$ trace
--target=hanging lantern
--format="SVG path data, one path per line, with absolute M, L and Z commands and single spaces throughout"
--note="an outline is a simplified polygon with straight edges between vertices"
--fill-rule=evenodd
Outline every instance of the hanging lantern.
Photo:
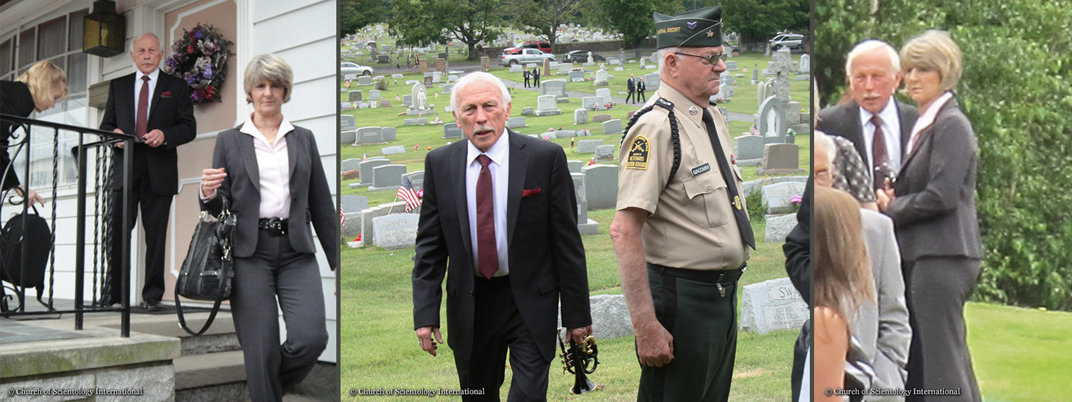
M 108 0 L 99 0 L 94 2 L 93 12 L 87 15 L 84 20 L 83 43 L 83 52 L 103 57 L 109 57 L 124 53 L 125 37 L 125 18 L 116 12 L 115 2 Z

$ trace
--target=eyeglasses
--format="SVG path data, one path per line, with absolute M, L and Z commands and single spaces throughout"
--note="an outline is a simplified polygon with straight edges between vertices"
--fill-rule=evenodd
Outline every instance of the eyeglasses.
M 706 61 L 710 65 L 717 65 L 721 61 L 725 61 L 724 54 L 718 53 L 720 54 L 714 54 L 708 57 L 679 52 L 674 52 L 674 54 L 679 55 L 684 55 L 698 58 Z

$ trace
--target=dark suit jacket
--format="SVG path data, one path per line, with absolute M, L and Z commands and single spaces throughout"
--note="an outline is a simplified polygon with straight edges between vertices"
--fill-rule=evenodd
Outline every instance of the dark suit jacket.
M 22 117 L 27 117 L 35 110 L 35 104 L 28 86 L 23 82 L 0 81 L 0 113 Z M 0 175 L 2 175 L 2 189 L 6 190 L 18 186 L 20 182 L 11 163 L 8 146 L 11 133 L 14 126 L 8 122 L 2 122 L 0 126 Z M 24 134 L 22 138 L 26 138 Z
M 631 92 L 635 90 L 635 81 L 633 78 L 629 78 L 627 81 L 627 90 Z
M 921 132 L 918 144 L 906 158 L 894 184 L 896 196 L 885 211 L 893 219 L 903 261 L 911 262 L 925 256 L 961 256 L 971 258 L 982 258 L 982 254 L 974 196 L 978 161 L 978 145 L 970 122 L 960 110 L 954 98 L 941 107 L 933 125 Z
M 644 92 L 646 89 L 646 83 L 645 85 L 644 81 L 637 81 L 636 86 L 638 92 Z
M 295 126 L 294 131 L 286 134 L 289 163 L 291 204 L 289 215 L 288 238 L 294 250 L 304 253 L 316 253 L 310 223 L 315 228 L 332 271 L 338 266 L 338 220 L 315 139 L 310 130 Z M 252 136 L 241 132 L 236 127 L 220 133 L 217 138 L 213 156 L 213 168 L 224 167 L 227 176 L 218 191 L 231 202 L 230 210 L 237 217 L 234 252 L 235 257 L 250 257 L 256 251 L 260 200 L 259 171 Z M 223 205 L 219 196 L 202 203 L 202 209 L 217 214 Z
M 554 357 L 557 302 L 560 296 L 562 324 L 569 329 L 591 325 L 585 256 L 577 226 L 574 187 L 562 148 L 556 144 L 510 132 L 507 222 L 510 284 L 518 310 L 544 358 L 549 360 Z M 440 326 L 441 284 L 446 273 L 448 343 L 460 361 L 467 362 L 471 354 L 473 340 L 475 259 L 472 249 L 466 200 L 466 160 L 468 141 L 457 141 L 428 153 L 425 163 L 424 195 L 416 244 L 416 259 L 413 276 L 414 317 L 415 327 Z M 523 198 L 523 190 L 537 190 L 539 193 Z
M 184 81 L 161 72 L 150 100 L 147 130 L 160 129 L 165 135 L 165 144 L 155 148 L 147 147 L 137 147 L 145 150 L 144 156 L 147 160 L 148 172 L 136 170 L 133 175 L 146 174 L 153 192 L 160 195 L 175 195 L 178 190 L 176 147 L 191 141 L 196 137 L 196 122 L 194 118 L 192 103 L 189 96 L 189 88 Z M 110 82 L 108 98 L 100 129 L 108 132 L 119 127 L 124 133 L 135 135 L 135 116 L 136 100 L 134 94 L 136 73 L 114 79 Z M 122 178 L 122 150 L 117 148 L 115 158 L 113 158 L 112 171 L 116 178 Z M 115 179 L 113 183 L 113 190 L 121 190 L 123 183 L 121 179 Z M 135 158 L 141 157 L 135 153 Z
M 819 121 L 816 125 L 816 129 L 831 135 L 841 136 L 853 142 L 858 153 L 864 161 L 865 165 L 870 166 L 871 151 L 865 148 L 866 144 L 863 140 L 863 130 L 859 115 L 859 106 L 855 101 L 838 105 L 820 111 Z M 901 149 L 905 150 L 914 124 L 917 118 L 917 111 L 915 107 L 894 100 L 900 118 L 901 138 Z M 902 154 L 902 165 L 904 159 Z

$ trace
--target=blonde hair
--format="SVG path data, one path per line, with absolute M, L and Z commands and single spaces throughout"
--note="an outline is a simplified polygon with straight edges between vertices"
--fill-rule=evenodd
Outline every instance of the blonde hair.
M 34 100 L 35 104 L 52 103 L 51 94 L 53 88 L 61 88 L 61 94 L 60 99 L 66 98 L 70 92 L 67 83 L 67 76 L 63 69 L 46 60 L 37 62 L 15 80 L 25 83 L 28 87 Z
M 294 74 L 290 65 L 283 58 L 271 53 L 256 56 L 250 61 L 245 70 L 244 75 L 244 88 L 247 102 L 252 102 L 251 90 L 258 84 L 265 80 L 273 84 L 281 87 L 285 89 L 283 103 L 289 102 L 293 86 L 293 78 Z
M 958 83 L 962 73 L 961 51 L 958 46 L 947 32 L 938 30 L 929 30 L 911 39 L 903 46 L 900 52 L 902 72 L 907 72 L 914 68 L 937 72 L 940 78 L 939 87 L 942 91 L 952 91 Z
M 814 247 L 814 305 L 830 307 L 836 311 L 842 318 L 851 323 L 859 306 L 874 299 L 874 290 L 870 264 L 862 237 L 860 205 L 851 195 L 838 190 L 825 187 L 814 187 L 814 231 L 813 235 Z

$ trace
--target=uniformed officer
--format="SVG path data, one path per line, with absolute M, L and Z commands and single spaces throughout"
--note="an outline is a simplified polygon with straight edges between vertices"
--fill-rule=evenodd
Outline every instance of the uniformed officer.
M 622 283 L 636 335 L 637 354 L 642 368 L 638 400 L 697 401 L 723 401 L 728 400 L 736 347 L 736 285 L 754 242 L 743 199 L 740 174 L 727 150 L 732 149 L 726 121 L 708 99 L 718 92 L 720 73 L 726 70 L 721 39 L 721 7 L 710 7 L 671 17 L 655 13 L 661 82 L 652 101 L 635 116 L 624 137 L 619 157 L 620 173 L 616 215 L 610 229 L 617 256 Z

